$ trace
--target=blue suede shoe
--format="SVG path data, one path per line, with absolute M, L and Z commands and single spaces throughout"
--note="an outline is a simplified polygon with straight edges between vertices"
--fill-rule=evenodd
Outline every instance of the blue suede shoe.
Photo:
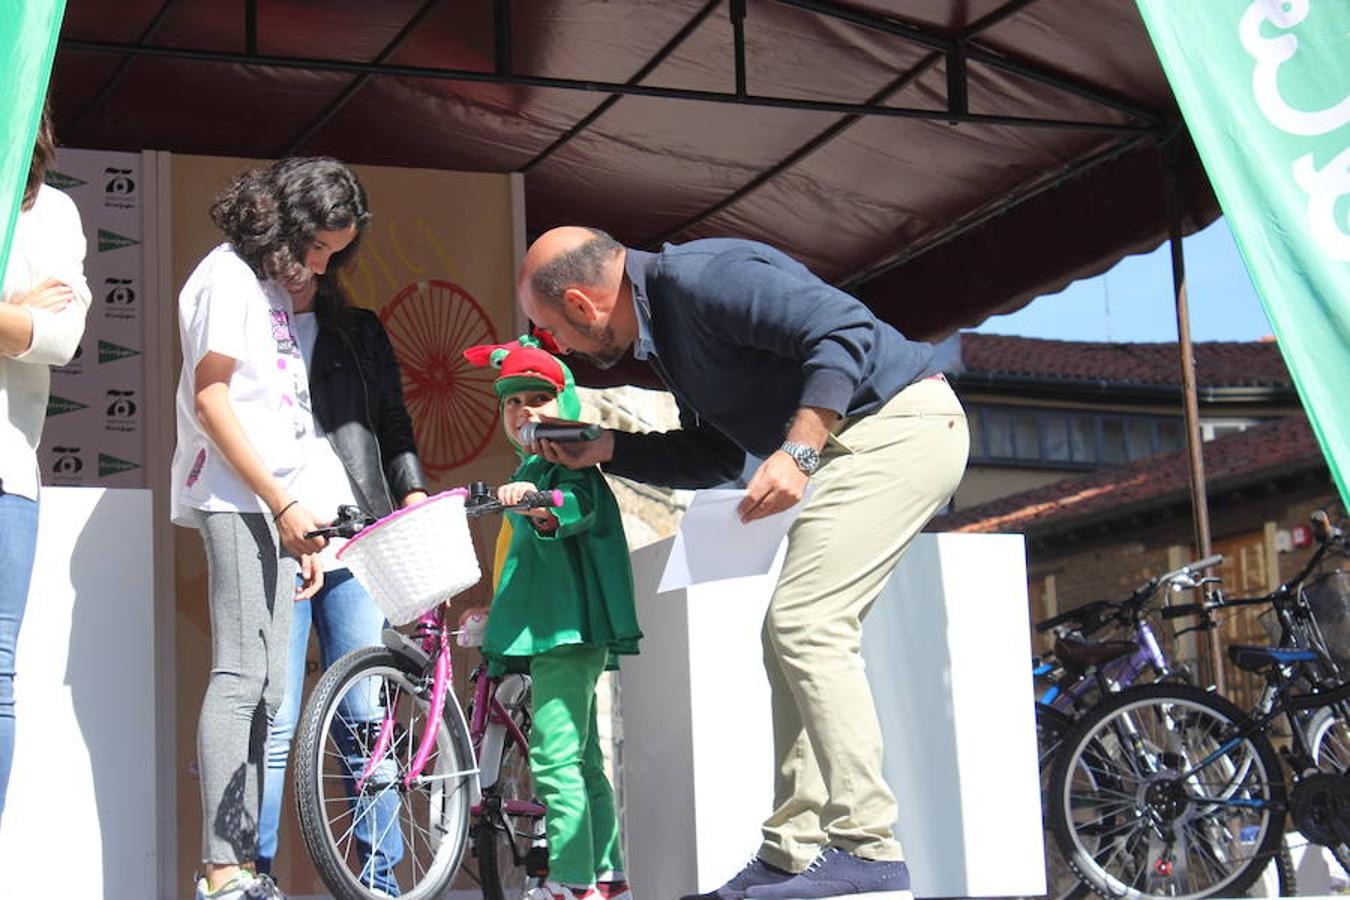
M 681 900 L 744 900 L 748 890 L 758 887 L 766 887 L 791 880 L 795 877 L 793 873 L 780 869 L 762 861 L 757 857 L 753 857 L 742 870 L 722 886 L 709 893 L 682 896 Z
M 746 893 L 748 900 L 818 900 L 831 897 L 885 897 L 897 900 L 913 900 L 909 873 L 905 862 L 865 860 L 831 846 L 825 849 L 807 869 L 791 879 L 777 883 L 750 887 Z

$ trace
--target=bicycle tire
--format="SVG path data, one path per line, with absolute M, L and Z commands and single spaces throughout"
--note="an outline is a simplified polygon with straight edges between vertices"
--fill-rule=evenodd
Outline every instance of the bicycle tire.
M 1268 738 L 1259 732 L 1223 750 L 1235 723 L 1245 720 L 1245 713 L 1229 701 L 1202 689 L 1179 684 L 1137 686 L 1110 696 L 1079 720 L 1066 736 L 1052 769 L 1050 815 L 1055 836 L 1068 862 L 1093 891 L 1107 898 L 1193 900 L 1214 896 L 1239 896 L 1257 879 L 1282 845 L 1286 793 L 1282 765 Z M 1095 774 L 1093 785 L 1076 789 L 1072 779 L 1079 767 Z M 1208 766 L 1192 771 L 1196 762 L 1214 755 Z M 1234 821 L 1218 821 L 1219 815 L 1237 815 Z M 1196 790 L 1202 796 L 1219 802 L 1197 802 Z M 1189 780 L 1175 777 L 1190 772 Z
M 1054 837 L 1046 811 L 1050 772 L 1062 741 L 1073 724 L 1072 717 L 1054 708 L 1038 702 L 1035 709 L 1038 751 L 1038 765 L 1041 781 L 1046 894 L 1040 895 L 1050 900 L 1080 900 L 1092 893 L 1065 860 Z
M 396 719 L 407 711 L 407 722 L 399 721 L 387 758 L 389 767 L 375 796 L 394 790 L 399 799 L 396 821 L 403 843 L 404 857 L 395 869 L 403 900 L 431 900 L 449 889 L 461 865 L 467 844 L 471 789 L 468 782 L 477 772 L 462 721 L 449 713 L 453 698 L 448 698 L 435 749 L 424 771 L 424 781 L 406 790 L 400 787 L 425 723 L 429 688 L 422 672 L 403 657 L 381 646 L 354 650 L 336 661 L 316 684 L 299 723 L 295 741 L 295 773 L 296 805 L 303 839 L 319 875 L 336 900 L 374 900 L 381 895 L 362 882 L 362 862 L 353 846 L 355 822 L 363 813 L 341 808 L 353 768 L 341 752 L 329 746 L 336 727 L 346 727 L 354 737 L 358 731 L 339 717 L 340 706 L 350 690 L 369 690 L 377 686 L 366 681 L 377 677 L 382 706 L 394 705 Z M 352 822 L 342 835 L 336 835 L 327 810 L 336 803 L 338 820 L 350 815 Z M 337 800 L 325 795 L 336 781 L 344 792 Z M 428 854 L 428 862 L 419 866 L 418 847 Z
M 497 780 L 485 790 L 480 814 L 474 822 L 472 840 L 478 867 L 481 891 L 485 900 L 520 900 L 532 882 L 523 862 L 531 848 L 543 840 L 543 818 L 512 816 L 499 812 L 498 804 L 510 800 L 534 801 L 535 797 L 527 747 L 512 740 L 509 735 L 500 744 L 500 756 L 496 764 Z M 530 691 L 527 686 L 522 696 L 507 710 L 528 741 L 529 725 Z
M 1350 768 L 1350 724 L 1343 719 L 1335 707 L 1324 707 L 1317 710 L 1305 727 L 1305 734 L 1312 752 L 1313 760 L 1319 771 L 1334 774 L 1340 774 Z

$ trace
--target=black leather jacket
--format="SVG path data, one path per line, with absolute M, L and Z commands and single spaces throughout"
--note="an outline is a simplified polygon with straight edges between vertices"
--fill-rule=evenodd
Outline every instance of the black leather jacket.
M 309 376 L 314 415 L 349 475 L 358 503 L 365 512 L 381 517 L 393 511 L 410 491 L 426 489 L 426 479 L 416 451 L 411 421 L 403 401 L 400 373 L 391 344 L 377 316 L 367 309 L 349 308 L 339 313 L 339 325 L 321 324 L 316 340 Z M 321 518 L 334 512 L 315 510 Z

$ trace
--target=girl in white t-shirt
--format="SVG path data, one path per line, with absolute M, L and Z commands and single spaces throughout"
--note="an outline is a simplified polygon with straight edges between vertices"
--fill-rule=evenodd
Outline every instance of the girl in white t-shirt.
M 304 535 L 332 517 L 332 510 L 312 508 L 308 472 L 316 437 L 308 370 L 296 329 L 296 316 L 312 309 L 320 293 L 336 290 L 334 271 L 350 257 L 369 218 L 365 194 L 353 171 L 332 159 L 290 159 L 242 174 L 212 207 L 212 218 L 228 240 L 205 257 L 189 277 L 178 299 L 183 362 L 177 397 L 177 443 L 172 470 L 173 521 L 200 530 L 208 559 L 213 655 L 210 677 L 199 720 L 198 745 L 203 820 L 202 855 L 205 870 L 197 885 L 197 897 L 218 900 L 282 896 L 269 877 L 254 873 L 267 727 L 284 697 L 293 602 L 307 599 L 323 587 L 322 541 Z

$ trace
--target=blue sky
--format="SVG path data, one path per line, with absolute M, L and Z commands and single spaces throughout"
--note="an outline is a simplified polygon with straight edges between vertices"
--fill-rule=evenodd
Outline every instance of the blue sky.
M 1104 275 L 1075 282 L 1059 293 L 1040 297 L 1013 314 L 990 317 L 974 331 L 1066 340 L 1136 342 L 1169 342 L 1177 339 L 1169 250 L 1166 243 L 1150 253 L 1126 257 Z M 1192 339 L 1198 341 L 1253 341 L 1273 333 L 1246 271 L 1224 217 L 1184 240 Z

